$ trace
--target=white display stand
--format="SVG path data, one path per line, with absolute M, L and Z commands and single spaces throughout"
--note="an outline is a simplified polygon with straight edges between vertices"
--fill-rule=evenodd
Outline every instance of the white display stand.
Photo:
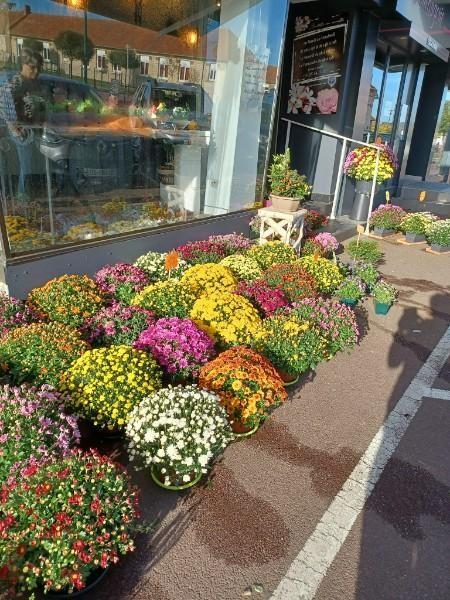
M 304 220 L 307 213 L 306 209 L 301 209 L 295 212 L 288 212 L 277 210 L 270 207 L 257 210 L 260 221 L 260 234 L 259 243 L 262 244 L 266 243 L 270 237 L 275 236 L 287 244 L 291 245 L 297 252 L 299 252 L 303 236 L 304 226 Z M 293 232 L 298 232 L 298 236 L 294 241 L 292 237 Z

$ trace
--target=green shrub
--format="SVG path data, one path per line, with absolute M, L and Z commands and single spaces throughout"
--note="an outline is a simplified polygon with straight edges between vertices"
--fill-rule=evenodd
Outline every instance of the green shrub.
M 348 253 L 353 260 L 359 260 L 376 265 L 381 259 L 383 255 L 376 242 L 372 240 L 351 240 L 347 248 Z

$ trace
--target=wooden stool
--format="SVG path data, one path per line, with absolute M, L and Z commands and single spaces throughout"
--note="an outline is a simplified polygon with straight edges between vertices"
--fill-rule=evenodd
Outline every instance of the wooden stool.
M 280 211 L 270 207 L 257 210 L 260 221 L 260 233 L 259 244 L 263 244 L 267 242 L 269 237 L 274 236 L 278 237 L 282 241 L 290 245 L 298 252 L 299 252 L 303 235 L 305 217 L 307 213 L 307 209 L 301 209 L 295 212 L 288 212 Z M 298 238 L 293 241 L 292 236 L 293 232 L 298 232 Z

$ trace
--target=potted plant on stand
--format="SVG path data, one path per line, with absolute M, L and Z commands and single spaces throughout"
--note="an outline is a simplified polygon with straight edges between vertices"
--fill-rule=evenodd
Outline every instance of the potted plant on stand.
M 397 160 L 393 151 L 389 146 L 381 143 L 377 143 L 370 147 L 365 146 L 357 148 L 348 154 L 344 164 L 344 173 L 349 177 L 356 181 L 355 196 L 352 210 L 350 218 L 356 221 L 365 221 L 367 217 L 369 209 L 370 197 L 373 181 L 375 174 L 377 154 L 377 147 L 380 149 L 378 167 L 378 171 L 376 177 L 376 184 L 380 184 L 383 182 L 392 178 L 398 165 Z
M 375 313 L 379 315 L 385 315 L 389 312 L 390 308 L 396 299 L 397 293 L 396 289 L 390 284 L 384 280 L 381 280 L 375 284 L 372 292 L 375 308 Z
M 426 241 L 426 232 L 429 227 L 436 219 L 436 217 L 429 213 L 423 212 L 421 213 L 411 213 L 406 215 L 402 220 L 400 224 L 400 228 L 406 235 L 405 241 L 409 243 L 421 243 Z
M 293 212 L 297 211 L 301 200 L 310 193 L 312 187 L 308 184 L 305 176 L 299 174 L 297 170 L 291 168 L 291 160 L 290 151 L 288 148 L 284 154 L 274 155 L 272 164 L 269 169 L 268 179 L 270 184 L 271 191 L 270 198 L 274 209 L 287 212 Z
M 391 235 L 397 231 L 403 218 L 406 214 L 404 210 L 399 206 L 388 204 L 381 205 L 375 210 L 371 214 L 369 223 L 375 234 L 377 236 L 383 237 Z
M 432 251 L 440 253 L 445 253 L 450 252 L 450 219 L 446 219 L 444 220 L 436 221 L 429 225 L 426 231 L 426 237 L 431 246 Z

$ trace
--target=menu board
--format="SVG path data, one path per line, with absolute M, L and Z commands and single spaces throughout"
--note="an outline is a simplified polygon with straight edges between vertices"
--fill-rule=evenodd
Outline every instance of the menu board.
M 336 15 L 331 17 L 322 18 L 311 18 L 307 16 L 296 17 L 295 26 L 295 35 L 293 43 L 291 82 L 287 112 L 295 114 L 333 114 L 337 112 L 338 106 L 347 28 L 348 21 L 345 15 Z

